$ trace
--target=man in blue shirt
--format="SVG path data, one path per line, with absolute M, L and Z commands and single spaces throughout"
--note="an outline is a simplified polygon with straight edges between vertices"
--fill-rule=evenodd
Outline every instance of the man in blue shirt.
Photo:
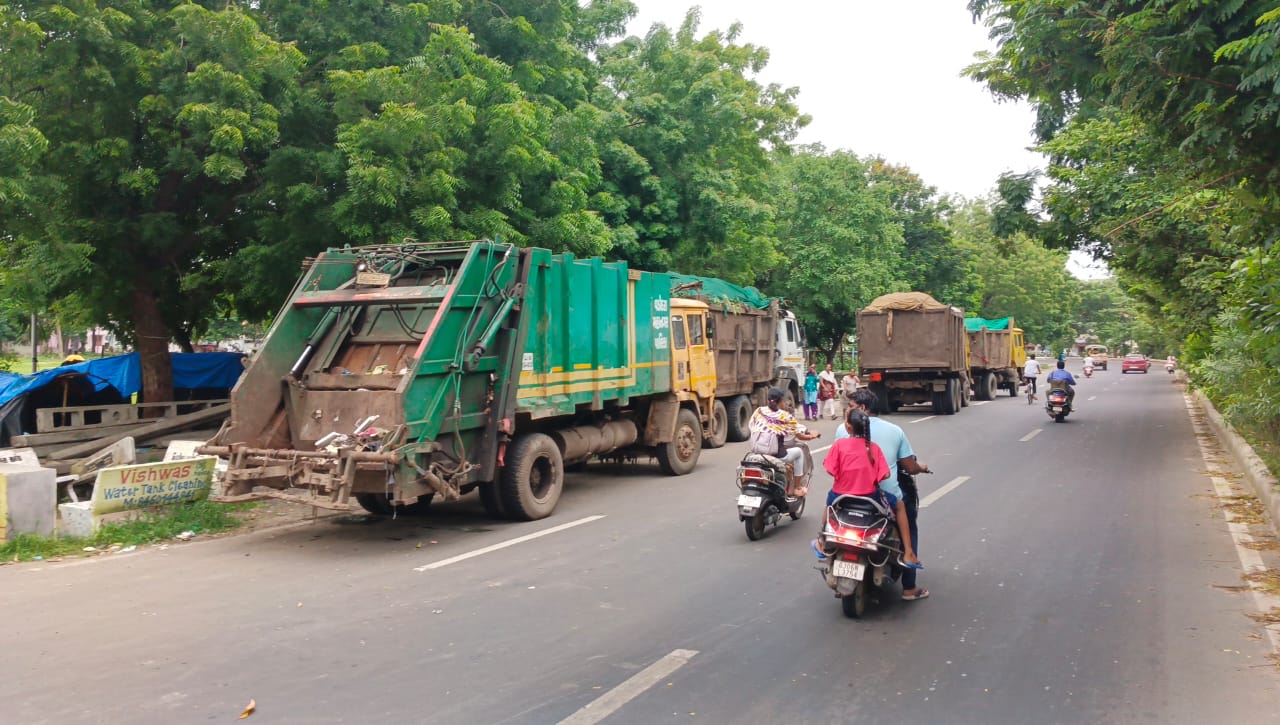
M 1074 387 L 1077 383 L 1073 376 L 1065 369 L 1065 362 L 1062 360 L 1057 360 L 1056 369 L 1049 374 L 1047 379 L 1050 389 L 1057 387 L 1065 387 L 1068 392 L 1068 406 L 1073 403 L 1075 392 Z M 1061 385 L 1055 386 L 1055 382 L 1061 381 Z
M 851 398 L 852 409 L 861 411 L 871 417 L 870 438 L 882 450 L 890 469 L 890 475 L 879 483 L 879 488 L 903 501 L 906 507 L 912 540 L 918 557 L 918 521 L 919 496 L 916 490 L 903 491 L 898 478 L 899 465 L 909 474 L 930 473 L 927 465 L 919 463 L 903 428 L 877 417 L 873 411 L 878 410 L 876 395 L 867 389 L 859 389 Z M 923 599 L 929 595 L 928 589 L 916 585 L 916 569 L 906 568 L 902 576 L 903 598 L 907 600 Z M 836 429 L 835 440 L 850 436 L 847 428 L 843 423 Z

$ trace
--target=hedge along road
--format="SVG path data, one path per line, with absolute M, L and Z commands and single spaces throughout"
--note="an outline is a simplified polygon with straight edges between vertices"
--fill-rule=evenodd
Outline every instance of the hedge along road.
M 679 716 L 713 722 L 840 721 L 859 711 L 912 722 L 1188 722 L 1209 717 L 1250 722 L 1280 706 L 1270 642 L 1246 615 L 1256 610 L 1252 597 L 1239 591 L 1241 568 L 1198 451 L 1180 391 L 1164 376 L 1119 376 L 1108 371 L 1080 384 L 1087 401 L 1065 424 L 1053 424 L 1040 408 L 1013 397 L 923 421 L 927 408 L 893 415 L 937 475 L 922 477 L 922 553 L 930 599 L 907 603 L 889 597 L 860 621 L 847 620 L 811 565 L 819 507 L 750 544 L 735 516 L 732 476 L 742 444 L 707 452 L 694 475 L 663 478 L 654 465 L 596 466 L 572 476 L 560 508 L 550 520 L 520 524 L 487 522 L 475 501 L 443 506 L 427 518 L 378 521 L 356 516 L 77 565 L 25 565 L 0 568 L 0 614 L 8 621 L 7 660 L 23 665 L 0 682 L 0 722 L 120 721 L 157 723 L 235 717 L 251 698 L 266 722 L 579 722 L 648 723 Z M 836 423 L 824 420 L 819 448 L 829 444 Z M 820 473 L 814 500 L 830 484 Z

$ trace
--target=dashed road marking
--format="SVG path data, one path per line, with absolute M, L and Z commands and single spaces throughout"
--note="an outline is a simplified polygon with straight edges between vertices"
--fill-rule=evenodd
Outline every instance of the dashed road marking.
M 979 401 L 970 403 L 971 407 L 977 407 L 982 406 L 987 404 L 992 401 Z
M 655 685 L 683 666 L 699 652 L 693 650 L 677 649 L 657 661 L 629 678 L 619 685 L 586 705 L 560 722 L 560 725 L 593 725 L 608 717 L 634 698 Z
M 1032 431 L 1026 435 L 1019 439 L 1019 442 L 1028 442 L 1040 433 L 1044 429 L 1038 428 Z
M 502 549 L 588 523 L 605 518 L 605 515 L 593 515 L 509 540 L 422 566 L 413 569 L 417 572 L 421 572 L 440 568 Z
M 1087 401 L 1091 401 L 1095 400 L 1097 396 L 1089 396 L 1091 397 L 1087 398 Z
M 943 496 L 970 480 L 970 476 L 960 476 L 953 479 L 938 489 L 922 499 L 919 504 L 919 508 L 925 508 L 935 502 Z
M 912 424 L 922 422 L 933 419 L 937 416 L 928 416 L 909 421 L 907 423 Z

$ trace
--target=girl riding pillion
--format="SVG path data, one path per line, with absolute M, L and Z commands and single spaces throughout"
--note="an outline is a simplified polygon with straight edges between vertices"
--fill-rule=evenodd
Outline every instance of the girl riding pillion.
M 912 568 L 923 568 L 915 554 L 905 503 L 880 488 L 877 483 L 890 475 L 889 466 L 879 446 L 870 440 L 870 420 L 867 415 L 856 409 L 850 409 L 844 425 L 851 436 L 836 441 L 824 460 L 824 468 L 836 479 L 826 501 L 829 507 L 839 495 L 852 495 L 877 498 L 890 510 L 895 512 L 895 519 L 903 544 L 902 564 Z M 814 540 L 814 550 L 820 553 L 823 549 L 821 540 Z

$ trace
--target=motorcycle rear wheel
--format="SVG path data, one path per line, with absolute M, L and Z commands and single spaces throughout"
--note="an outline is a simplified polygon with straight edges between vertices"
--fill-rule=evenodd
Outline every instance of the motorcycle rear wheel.
M 865 581 L 858 581 L 855 586 L 853 593 L 848 596 L 841 598 L 841 603 L 843 614 L 849 618 L 861 618 L 865 613 L 868 601 L 868 588 Z
M 800 519 L 806 504 L 806 498 L 802 497 L 792 504 L 792 507 L 788 514 L 792 521 Z
M 744 520 L 746 534 L 749 540 L 754 541 L 760 540 L 764 536 L 766 525 L 763 507 L 750 517 Z

